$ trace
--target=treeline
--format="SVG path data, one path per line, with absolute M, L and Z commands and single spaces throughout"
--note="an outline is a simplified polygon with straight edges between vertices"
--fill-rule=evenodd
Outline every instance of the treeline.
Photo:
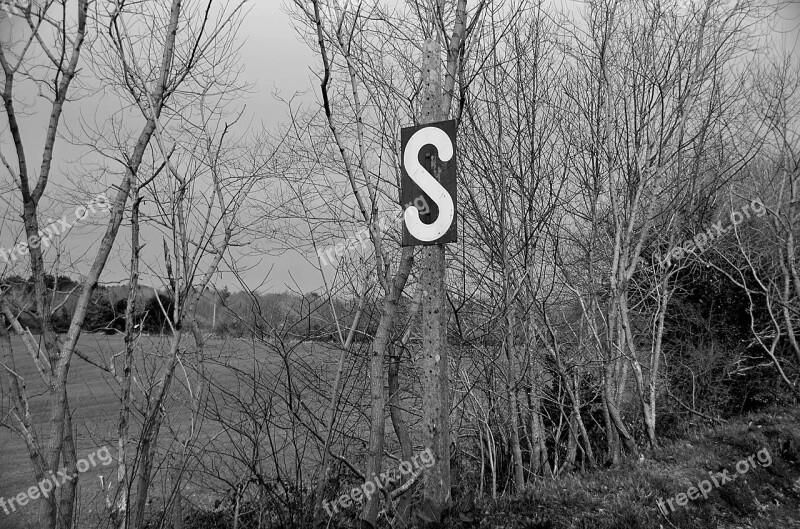
M 263 339 L 277 334 L 299 340 L 336 341 L 337 326 L 331 303 L 342 317 L 338 324 L 348 328 L 352 322 L 353 302 L 345 300 L 329 300 L 317 294 L 271 293 L 267 294 L 239 291 L 232 292 L 226 287 L 221 290 L 204 291 L 197 304 L 194 317 L 202 331 L 218 337 L 251 338 Z M 126 329 L 125 315 L 128 304 L 129 286 L 123 285 L 98 285 L 93 292 L 82 327 L 83 331 L 111 334 L 124 333 Z M 175 303 L 171 292 L 140 286 L 137 291 L 132 321 L 136 331 L 151 334 L 166 334 L 171 333 Z M 52 326 L 57 333 L 66 333 L 73 317 L 78 298 L 77 292 L 81 284 L 76 280 L 67 276 L 45 275 L 47 289 L 56 308 L 52 316 Z M 15 275 L 4 278 L 0 284 L 5 295 L 14 300 L 16 306 L 25 307 L 19 316 L 20 322 L 34 333 L 41 333 L 32 278 L 25 278 Z M 373 314 L 359 320 L 355 341 L 367 340 L 374 330 Z

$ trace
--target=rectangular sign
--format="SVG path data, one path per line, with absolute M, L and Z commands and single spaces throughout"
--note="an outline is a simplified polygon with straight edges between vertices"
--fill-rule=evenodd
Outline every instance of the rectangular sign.
M 455 119 L 416 126 L 401 128 L 401 205 L 403 209 L 403 231 L 402 246 L 410 246 L 443 244 L 457 241 L 456 130 Z

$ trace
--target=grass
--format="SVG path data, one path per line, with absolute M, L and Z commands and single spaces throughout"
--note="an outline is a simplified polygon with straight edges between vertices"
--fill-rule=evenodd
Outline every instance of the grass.
M 75 439 L 78 458 L 82 458 L 104 446 L 108 446 L 111 452 L 115 453 L 115 444 L 106 434 L 118 403 L 110 377 L 84 361 L 73 361 L 68 388 L 71 406 L 74 410 L 73 419 L 76 432 Z M 0 429 L 0 497 L 9 498 L 27 489 L 36 483 L 27 449 L 19 437 L 5 428 Z M 47 400 L 43 395 L 43 383 L 31 362 L 24 356 L 24 349 L 20 339 L 14 335 L 12 342 L 17 370 L 20 375 L 25 378 L 35 430 L 40 440 L 46 440 L 49 421 L 46 414 Z M 80 476 L 81 496 L 86 509 L 94 509 L 89 506 L 100 492 L 99 475 L 109 477 L 114 475 L 116 467 L 98 465 Z M 0 509 L 0 528 L 25 527 L 24 522 L 37 512 L 36 499 L 8 516 Z M 80 346 L 87 353 L 100 347 L 108 351 L 119 351 L 124 347 L 122 338 L 87 335 L 81 339 Z
M 617 468 L 580 474 L 571 474 L 558 479 L 537 481 L 524 495 L 482 504 L 481 511 L 485 514 L 473 526 L 492 528 L 595 528 L 618 529 L 659 528 L 704 529 L 715 527 L 720 529 L 749 528 L 778 529 L 800 527 L 800 410 L 775 410 L 750 415 L 716 428 L 697 431 L 685 440 L 664 442 L 658 449 L 646 452 L 642 461 L 630 460 Z M 666 515 L 659 510 L 656 500 L 671 498 L 708 477 L 708 472 L 729 469 L 729 475 L 736 474 L 735 464 L 765 447 L 773 459 L 770 466 L 753 469 L 731 481 L 713 489 L 706 499 L 690 500 L 685 508 L 676 505 L 676 510 Z
M 628 460 L 616 468 L 569 474 L 559 478 L 536 480 L 523 495 L 492 500 L 478 499 L 465 517 L 464 497 L 454 497 L 454 515 L 447 521 L 446 527 L 545 529 L 550 528 L 603 528 L 607 529 L 662 528 L 789 528 L 800 526 L 800 410 L 773 410 L 743 417 L 716 428 L 700 429 L 680 440 L 664 440 L 658 449 L 646 451 L 642 460 Z M 78 457 L 84 457 L 105 445 L 115 454 L 115 432 L 118 409 L 117 384 L 106 374 L 76 357 L 70 373 L 69 400 L 74 411 Z M 765 448 L 772 457 L 772 465 L 758 468 L 711 491 L 707 499 L 694 500 L 666 515 L 658 510 L 657 500 L 674 497 L 708 476 L 708 472 L 726 469 L 735 474 L 735 463 Z M 26 448 L 17 436 L 0 428 L 0 497 L 9 498 L 35 484 Z M 80 477 L 80 493 L 82 520 L 101 520 L 102 497 L 98 477 L 114 478 L 116 466 L 96 466 Z M 48 426 L 41 383 L 30 362 L 23 358 L 22 344 L 14 341 L 18 370 L 27 381 L 37 431 Z M 120 336 L 84 335 L 80 343 L 81 350 L 97 361 L 122 350 L 123 343 Z M 243 342 L 219 342 L 212 340 L 208 345 L 209 350 L 226 350 L 233 356 L 249 353 L 235 360 L 244 369 L 253 359 L 250 344 Z M 0 529 L 28 528 L 36 507 L 32 502 L 9 517 L 0 510 Z M 312 345 L 297 352 L 315 358 L 310 364 L 323 375 L 331 377 L 335 355 L 322 355 Z M 186 491 L 189 502 L 201 513 L 222 491 L 203 491 L 196 487 Z M 216 383 L 227 384 L 230 372 L 211 366 Z M 335 520 L 343 527 L 351 526 L 357 513 L 354 509 Z M 257 360 L 278 369 L 281 364 L 258 351 Z M 211 522 L 212 514 L 207 512 L 205 527 L 225 527 L 224 523 Z M 174 413 L 172 426 L 182 428 L 181 413 Z M 148 350 L 153 354 L 159 349 L 154 343 Z M 341 488 L 349 488 L 351 484 L 342 482 Z M 208 501 L 199 501 L 198 496 L 206 496 Z M 154 366 L 150 375 L 158 374 Z
M 79 477 L 79 509 L 83 520 L 100 520 L 106 515 L 102 510 L 104 498 L 99 479 L 102 474 L 106 482 L 116 482 L 117 426 L 119 407 L 119 386 L 112 376 L 76 356 L 71 363 L 68 386 L 68 393 L 72 410 L 77 455 L 80 459 L 106 445 L 116 461 L 108 466 L 97 465 Z M 236 388 L 234 373 L 224 365 L 231 365 L 250 371 L 255 360 L 273 374 L 284 365 L 276 355 L 248 341 L 211 339 L 207 343 L 207 351 L 215 356 L 214 361 L 208 363 L 208 377 L 221 387 Z M 0 499 L 13 497 L 34 485 L 36 481 L 26 446 L 18 435 L 0 426 Z M 18 337 L 14 336 L 12 342 L 17 372 L 25 379 L 35 431 L 42 442 L 46 443 L 49 423 L 47 414 L 48 402 L 43 383 Z M 169 428 L 165 426 L 159 439 L 163 449 L 172 437 L 184 436 L 189 428 L 191 414 L 186 412 L 184 374 L 180 369 L 170 393 L 168 406 Z M 156 356 L 169 349 L 165 344 L 169 337 L 143 336 L 137 362 L 139 381 L 156 380 L 165 362 Z M 125 350 L 122 336 L 83 333 L 78 346 L 84 355 L 103 365 L 115 354 Z M 0 507 L 0 529 L 32 529 L 40 500 L 35 500 L 7 515 Z M 332 371 L 336 356 L 320 354 L 319 349 L 325 349 L 324 344 L 304 344 L 292 354 L 304 357 L 310 366 L 325 376 L 333 378 Z M 210 491 L 191 483 L 185 490 L 189 504 L 202 508 L 213 504 L 225 491 Z M 222 428 L 216 423 L 205 421 L 201 445 Z M 324 405 L 302 388 L 298 389 L 309 397 L 304 400 L 313 408 Z M 156 479 L 152 486 L 153 496 L 159 496 L 161 481 Z M 217 436 L 219 449 L 225 451 L 225 436 Z M 138 422 L 131 427 L 134 433 L 138 431 Z M 3 373 L 0 385 L 6 381 Z M 4 417 L 8 410 L 0 409 Z

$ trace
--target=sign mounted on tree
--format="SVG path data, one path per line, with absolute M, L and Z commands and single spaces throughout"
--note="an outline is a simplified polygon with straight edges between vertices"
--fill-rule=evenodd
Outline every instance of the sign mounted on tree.
M 456 120 L 449 120 L 401 129 L 401 204 L 407 204 L 403 213 L 403 233 L 402 246 L 433 245 L 453 242 L 457 241 L 456 204 Z M 427 203 L 429 213 L 421 215 L 418 209 L 410 204 L 422 196 Z

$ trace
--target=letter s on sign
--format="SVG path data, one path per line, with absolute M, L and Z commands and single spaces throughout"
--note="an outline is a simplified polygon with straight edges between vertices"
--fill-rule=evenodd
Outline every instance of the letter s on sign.
M 453 155 L 453 145 L 447 133 L 440 128 L 432 127 L 425 127 L 414 133 L 407 143 L 403 158 L 403 162 L 408 176 L 437 204 L 439 211 L 438 217 L 432 224 L 426 224 L 421 221 L 417 208 L 413 206 L 406 208 L 404 212 L 404 220 L 409 233 L 419 240 L 427 242 L 434 241 L 442 237 L 448 230 L 452 224 L 455 212 L 453 200 L 447 190 L 419 163 L 419 154 L 422 148 L 429 144 L 435 146 L 438 151 L 438 158 L 443 161 L 449 161 Z

